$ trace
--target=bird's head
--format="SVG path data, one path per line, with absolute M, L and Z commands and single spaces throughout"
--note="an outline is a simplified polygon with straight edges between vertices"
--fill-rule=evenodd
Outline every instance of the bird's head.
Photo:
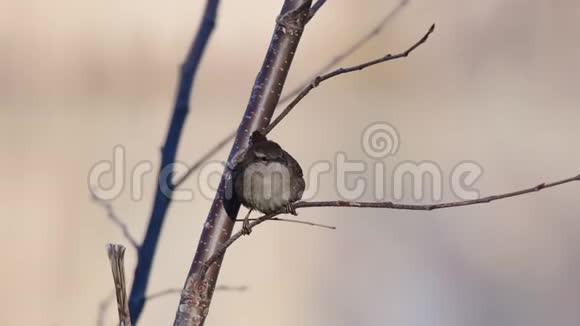
M 280 146 L 276 143 L 267 139 L 260 131 L 254 131 L 250 138 L 250 149 L 251 155 L 250 159 L 257 161 L 265 162 L 280 161 L 283 159 L 284 152 Z
M 281 147 L 277 143 L 270 141 L 265 141 L 257 143 L 253 147 L 253 153 L 257 161 L 271 162 L 272 161 L 278 161 L 282 160 L 284 153 Z

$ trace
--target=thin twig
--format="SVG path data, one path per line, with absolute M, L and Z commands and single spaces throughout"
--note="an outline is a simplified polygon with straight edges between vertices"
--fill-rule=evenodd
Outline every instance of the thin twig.
M 97 326 L 105 326 L 105 318 L 108 310 L 115 296 L 115 291 L 111 291 L 105 298 L 101 300 L 98 306 L 96 325 Z
M 235 292 L 233 291 L 242 292 L 247 291 L 248 287 L 243 285 L 241 286 L 233 286 L 223 285 L 219 285 L 214 289 L 217 291 L 230 291 Z
M 107 244 L 107 251 L 110 262 L 114 282 L 119 316 L 119 326 L 131 326 L 131 321 L 128 302 L 127 299 L 124 265 L 124 259 L 125 247 L 117 244 Z
M 299 202 L 294 204 L 294 208 L 323 207 L 342 207 L 365 208 L 380 208 L 406 210 L 430 211 L 438 209 L 466 206 L 481 204 L 540 191 L 544 189 L 551 188 L 576 181 L 580 181 L 580 175 L 549 183 L 542 183 L 532 187 L 512 192 L 484 197 L 477 199 L 435 204 L 420 205 L 398 204 L 391 202 L 371 202 L 349 201 L 328 201 L 306 202 Z M 226 252 L 227 248 L 244 235 L 241 230 L 231 236 L 214 255 L 207 260 L 201 274 L 202 280 L 206 270 L 219 259 Z M 266 221 L 271 220 L 281 213 L 274 213 L 259 217 L 249 224 L 250 230 L 262 223 Z
M 368 32 L 358 39 L 345 50 L 334 57 L 307 80 L 286 94 L 281 98 L 280 103 L 285 103 L 293 98 L 309 84 L 315 77 L 326 73 L 345 59 L 361 48 L 373 38 L 380 34 L 388 23 L 392 22 L 395 17 L 399 14 L 410 1 L 411 0 L 402 0 L 389 12 Z
M 122 232 L 125 238 L 131 245 L 134 249 L 139 250 L 139 244 L 135 239 L 130 233 L 128 226 L 119 218 L 110 202 L 103 199 L 99 197 L 96 193 L 94 189 L 90 189 L 91 198 L 95 203 L 103 208 L 106 212 L 108 217 Z
M 308 85 L 315 76 L 321 75 L 327 72 L 370 41 L 374 37 L 380 34 L 387 24 L 393 20 L 411 0 L 402 0 L 386 15 L 366 34 L 362 38 L 358 39 L 344 51 L 333 58 L 320 69 L 308 80 L 281 97 L 277 107 L 279 107 L 293 98 Z M 215 145 L 191 166 L 174 184 L 173 188 L 180 186 L 190 175 L 218 152 L 226 145 L 235 138 L 236 131 L 234 130 Z M 316 8 L 315 12 L 325 3 L 319 4 L 320 0 L 312 6 L 310 15 L 312 16 L 312 10 Z M 318 5 L 318 8 L 314 7 Z
M 115 298 L 115 291 L 113 291 L 100 301 L 98 308 L 97 315 L 97 319 L 96 326 L 105 326 L 105 320 L 106 314 L 111 304 Z M 156 292 L 155 292 L 145 298 L 145 301 L 150 301 L 167 295 L 180 293 L 182 289 L 180 288 L 171 288 Z M 240 286 L 220 285 L 215 287 L 215 291 L 232 292 L 242 292 L 247 291 L 248 287 L 244 285 Z
M 326 3 L 326 0 L 319 0 L 315 3 L 314 3 L 310 9 L 307 19 L 307 22 L 311 20 L 315 15 L 320 8 Z
M 236 135 L 236 131 L 232 132 L 225 138 L 209 150 L 199 159 L 193 164 L 189 167 L 187 171 L 174 182 L 172 188 L 174 189 L 178 187 L 196 170 L 200 167 L 214 155 L 228 144 Z
M 156 292 L 146 297 L 147 302 L 148 301 L 161 297 L 171 294 L 180 293 L 182 289 L 180 288 L 169 288 L 171 289 L 167 289 L 160 291 Z
M 460 201 L 437 204 L 416 205 L 402 204 L 397 204 L 390 202 L 370 202 L 330 201 L 308 202 L 300 202 L 295 204 L 295 208 L 322 207 L 343 207 L 366 208 L 383 208 L 405 210 L 415 210 L 430 211 L 440 209 L 474 205 L 486 203 L 507 198 L 514 197 L 530 193 L 576 181 L 580 181 L 580 175 L 551 183 L 543 183 L 536 186 L 521 190 L 498 195 L 494 195 L 471 200 Z
M 146 297 L 147 302 L 148 301 L 153 300 L 167 295 L 179 293 L 183 290 L 180 288 L 170 288 L 168 289 L 162 290 L 154 293 Z M 246 286 L 233 286 L 223 285 L 219 285 L 214 289 L 217 291 L 223 291 L 242 292 L 246 291 L 248 287 Z
M 293 223 L 307 225 L 311 226 L 324 228 L 333 230 L 337 229 L 335 228 L 337 227 L 328 225 L 320 224 L 312 222 L 298 220 L 281 218 L 272 218 L 271 221 L 277 221 Z M 243 219 L 237 219 L 236 222 L 242 222 L 245 220 Z M 254 221 L 258 219 L 256 218 L 247 219 L 250 221 Z
M 290 112 L 311 90 L 315 88 L 321 83 L 336 76 L 356 71 L 359 71 L 371 66 L 393 60 L 407 57 L 408 55 L 422 44 L 426 42 L 429 36 L 435 30 L 435 25 L 433 24 L 422 38 L 406 50 L 396 54 L 388 54 L 380 58 L 376 59 L 354 66 L 346 68 L 341 68 L 324 75 L 319 76 L 313 79 L 311 83 L 300 92 L 264 131 L 264 135 L 268 133 L 282 120 L 287 116 Z

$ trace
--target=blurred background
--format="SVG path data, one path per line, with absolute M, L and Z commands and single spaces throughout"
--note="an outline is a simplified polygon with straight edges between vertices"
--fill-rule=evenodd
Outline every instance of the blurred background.
M 0 239 L 0 325 L 95 325 L 98 305 L 114 289 L 104 246 L 107 242 L 128 243 L 99 206 L 91 201 L 87 184 L 88 171 L 96 162 L 112 159 L 114 145 L 124 146 L 128 168 L 148 159 L 156 168 L 172 105 L 178 67 L 197 28 L 204 1 L 26 1 L 4 1 L 0 15 L 0 177 Z M 229 250 L 218 283 L 249 288 L 244 292 L 216 292 L 207 325 L 410 325 L 414 326 L 541 325 L 580 325 L 580 222 L 577 183 L 568 185 L 485 205 L 427 212 L 314 208 L 300 211 L 300 218 L 336 226 L 335 232 L 296 224 L 266 223 Z M 331 80 L 312 92 L 271 135 L 306 167 L 323 160 L 333 161 L 337 152 L 373 164 L 360 145 L 362 130 L 375 121 L 385 121 L 396 127 L 402 140 L 397 155 L 386 159 L 387 173 L 399 162 L 435 161 L 446 176 L 459 161 L 476 161 L 485 171 L 475 186 L 484 195 L 506 192 L 579 174 L 580 156 L 575 140 L 579 139 L 580 4 L 573 0 L 543 1 L 539 0 L 433 1 L 412 0 L 382 33 L 345 61 L 346 66 L 408 48 L 436 21 L 437 29 L 430 40 L 408 58 Z M 222 1 L 217 25 L 196 79 L 191 106 L 178 157 L 182 162 L 193 162 L 239 123 L 283 1 Z M 286 87 L 294 88 L 372 28 L 399 2 L 394 0 L 329 0 L 306 29 Z M 177 202 L 170 208 L 151 275 L 150 292 L 182 286 L 211 202 L 195 190 L 193 201 Z M 133 201 L 127 189 L 111 203 L 140 241 L 150 212 L 155 175 L 146 175 L 143 201 Z M 173 321 L 178 301 L 178 293 L 148 302 L 139 325 L 168 325 Z M 331 175 L 324 175 L 316 200 L 336 199 Z M 136 254 L 128 248 L 126 271 L 131 280 Z M 108 326 L 116 323 L 116 308 L 112 305 L 104 317 Z M 197 173 L 183 187 L 197 189 Z M 445 187 L 444 200 L 457 200 Z M 214 158 L 224 160 L 230 146 Z M 415 202 L 409 195 L 402 202 Z

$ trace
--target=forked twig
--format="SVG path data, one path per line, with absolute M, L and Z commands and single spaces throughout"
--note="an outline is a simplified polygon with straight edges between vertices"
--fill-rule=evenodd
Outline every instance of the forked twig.
M 307 80 L 286 94 L 281 98 L 280 103 L 284 103 L 293 98 L 309 84 L 315 77 L 326 73 L 366 44 L 374 37 L 380 34 L 386 25 L 393 20 L 410 1 L 411 0 L 402 0 L 389 12 L 369 31 L 351 45 L 345 50 L 334 57 Z
M 406 50 L 396 54 L 388 54 L 380 58 L 369 61 L 361 64 L 346 68 L 341 68 L 324 75 L 319 76 L 313 79 L 311 83 L 302 90 L 275 119 L 269 125 L 264 131 L 264 134 L 268 134 L 275 126 L 288 115 L 291 111 L 311 90 L 315 88 L 321 83 L 336 76 L 356 71 L 359 71 L 371 66 L 393 60 L 406 57 L 417 48 L 421 45 L 426 42 L 428 38 L 435 28 L 435 24 L 433 24 L 422 38 Z

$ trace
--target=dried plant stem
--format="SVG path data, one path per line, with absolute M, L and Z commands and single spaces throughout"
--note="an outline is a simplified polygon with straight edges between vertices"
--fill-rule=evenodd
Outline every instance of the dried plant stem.
M 119 321 L 120 326 L 131 326 L 131 320 L 129 311 L 129 307 L 127 299 L 124 265 L 124 259 L 125 247 L 117 244 L 107 244 L 107 251 L 110 262 L 114 283 L 118 309 Z

